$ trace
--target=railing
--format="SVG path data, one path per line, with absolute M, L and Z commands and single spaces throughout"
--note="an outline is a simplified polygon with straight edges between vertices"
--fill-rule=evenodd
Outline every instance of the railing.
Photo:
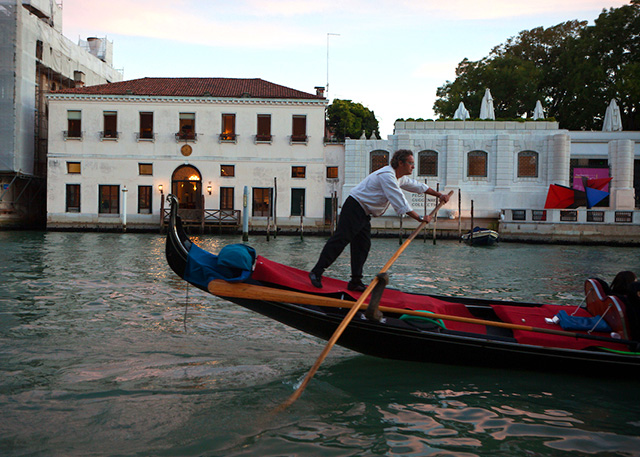
M 136 137 L 136 141 L 155 141 L 155 133 L 145 132 L 137 132 L 135 133 Z
M 179 209 L 178 213 L 184 225 L 200 225 L 203 230 L 205 226 L 210 227 L 217 226 L 222 227 L 236 227 L 240 225 L 241 215 L 241 210 L 203 209 Z M 163 208 L 162 226 L 168 224 L 170 216 L 170 209 Z
M 291 135 L 290 138 L 290 144 L 307 144 L 309 139 L 309 136 L 305 135 Z
M 78 140 L 82 140 L 83 136 L 83 132 L 81 131 L 63 131 L 63 137 L 65 141 L 69 139 Z
M 599 210 L 583 208 L 576 209 L 507 209 L 503 210 L 503 222 L 512 222 L 555 223 L 591 223 L 614 224 L 640 224 L 640 210 L 623 210 L 607 209 Z
M 236 143 L 238 135 L 234 133 L 222 133 L 220 134 L 219 135 L 219 142 L 222 143 Z
M 120 132 L 114 131 L 100 131 L 100 140 L 116 140 L 120 137 Z
M 199 134 L 192 132 L 179 132 L 175 134 L 176 142 L 184 141 L 187 142 L 191 141 L 196 143 L 197 139 L 197 135 Z

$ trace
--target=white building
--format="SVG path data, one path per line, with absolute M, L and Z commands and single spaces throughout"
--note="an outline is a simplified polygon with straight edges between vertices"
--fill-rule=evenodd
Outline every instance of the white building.
M 91 38 L 76 45 L 62 35 L 62 7 L 52 0 L 0 0 L 0 86 L 2 90 L 0 97 L 0 226 L 22 226 L 32 225 L 44 219 L 47 131 L 47 119 L 44 94 L 57 89 L 87 84 L 98 84 L 122 80 L 122 75 L 111 66 L 111 43 L 105 39 Z
M 223 209 L 223 217 L 243 209 L 245 185 L 249 192 L 247 209 L 252 227 L 266 227 L 276 213 L 276 226 L 323 225 L 330 215 L 331 197 L 341 190 L 340 180 L 344 167 L 342 147 L 324 145 L 324 119 L 327 102 L 320 87 L 314 95 L 257 79 L 203 78 L 144 78 L 136 80 L 60 91 L 48 95 L 49 129 L 47 228 L 119 229 L 124 225 L 129 229 L 159 228 L 164 203 L 162 197 L 168 193 L 177 195 L 183 209 L 194 210 L 191 219 L 205 218 L 206 222 L 215 224 Z
M 440 229 L 456 229 L 459 213 L 464 220 L 464 231 L 468 230 L 472 204 L 475 218 L 496 227 L 501 220 L 501 232 L 541 230 L 548 241 L 555 231 L 575 232 L 579 236 L 588 234 L 582 229 L 552 225 L 561 222 L 601 222 L 588 236 L 603 232 L 603 236 L 618 237 L 617 241 L 633 238 L 634 242 L 640 242 L 640 211 L 633 210 L 640 207 L 640 132 L 576 132 L 559 129 L 557 122 L 539 121 L 484 121 L 396 121 L 393 135 L 384 140 L 347 140 L 345 148 L 345 175 L 344 196 L 370 172 L 386 164 L 395 150 L 406 149 L 413 151 L 417 163 L 413 178 L 426 181 L 428 185 L 444 192 L 451 190 L 460 195 L 460 209 L 456 197 L 438 214 L 446 220 L 438 222 Z M 545 204 L 551 183 L 573 188 L 575 178 L 595 170 L 613 178 L 609 187 L 610 197 L 591 212 L 586 208 L 567 210 L 545 210 Z M 400 220 L 390 208 L 387 216 L 372 220 L 373 229 L 399 228 Z M 424 197 L 406 194 L 417 212 L 425 211 Z M 616 230 L 606 232 L 606 223 L 616 224 Z M 634 225 L 632 232 L 620 228 L 625 224 Z M 426 202 L 427 212 L 436 202 Z M 512 227 L 504 227 L 508 222 L 515 222 Z M 546 232 L 539 227 L 547 223 Z M 408 220 L 407 225 L 414 226 L 413 220 Z

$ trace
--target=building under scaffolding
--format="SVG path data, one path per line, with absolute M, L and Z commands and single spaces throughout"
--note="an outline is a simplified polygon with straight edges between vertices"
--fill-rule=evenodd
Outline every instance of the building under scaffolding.
M 122 80 L 122 74 L 112 67 L 112 43 L 102 38 L 90 38 L 81 41 L 77 45 L 62 35 L 62 7 L 53 0 L 0 0 L 0 228 L 44 227 L 46 212 L 47 115 L 45 94 L 56 89 L 108 83 Z

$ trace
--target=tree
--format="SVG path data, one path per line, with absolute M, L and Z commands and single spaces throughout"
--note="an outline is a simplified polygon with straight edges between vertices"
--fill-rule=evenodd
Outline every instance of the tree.
M 494 48 L 488 56 L 476 62 L 465 59 L 456 68 L 456 79 L 438 88 L 434 111 L 442 117 L 451 117 L 461 100 L 473 114 L 478 111 L 485 88 L 491 88 L 497 117 L 517 117 L 532 113 L 536 100 L 541 100 L 549 117 L 557 118 L 562 128 L 577 130 L 601 128 L 606 107 L 612 98 L 619 100 L 624 130 L 640 130 L 640 119 L 637 113 L 640 105 L 640 1 L 633 0 L 630 5 L 604 10 L 592 26 L 588 26 L 586 21 L 568 21 L 546 29 L 541 27 L 525 31 Z
M 373 111 L 370 110 L 359 103 L 355 103 L 349 100 L 334 99 L 333 103 L 327 108 L 327 126 L 337 139 L 342 140 L 347 138 L 357 139 L 361 137 L 363 130 L 369 139 L 374 131 L 375 132 L 378 139 L 378 122 Z

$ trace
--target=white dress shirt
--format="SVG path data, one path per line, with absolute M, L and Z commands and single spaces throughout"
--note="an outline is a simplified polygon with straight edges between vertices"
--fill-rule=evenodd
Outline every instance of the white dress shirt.
M 424 193 L 430 188 L 426 184 L 421 183 L 406 176 L 397 179 L 395 170 L 389 165 L 370 174 L 350 192 L 350 196 L 357 200 L 364 210 L 367 215 L 380 216 L 384 213 L 390 204 L 393 207 L 397 214 L 402 215 L 413 211 L 401 189 L 416 193 Z

